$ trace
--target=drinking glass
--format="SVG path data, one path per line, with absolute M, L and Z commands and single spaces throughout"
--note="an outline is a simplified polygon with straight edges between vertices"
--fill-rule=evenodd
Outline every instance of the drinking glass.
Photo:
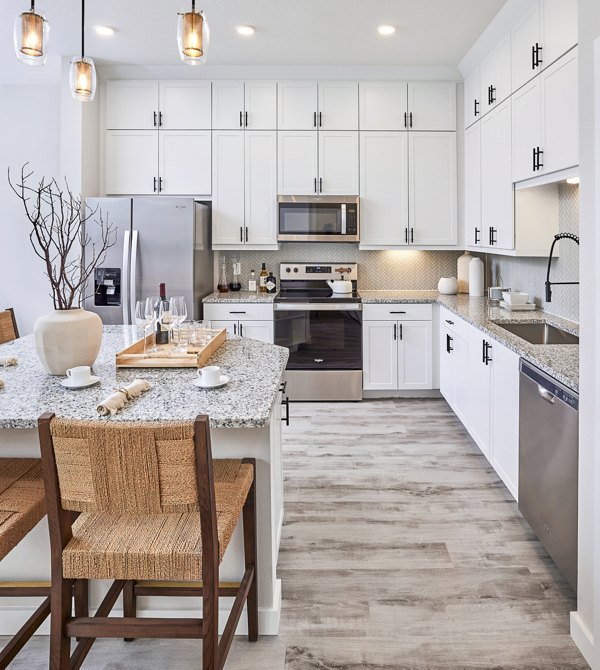
M 139 328 L 143 328 L 144 336 L 144 355 L 146 355 L 147 342 L 146 342 L 148 327 L 153 321 L 148 317 L 147 312 L 147 300 L 140 300 L 136 302 L 135 314 L 136 324 Z
M 148 320 L 148 325 L 155 328 L 161 317 L 162 306 L 162 302 L 159 296 L 153 296 L 145 300 L 145 315 Z M 152 352 L 157 352 L 158 350 L 156 343 L 147 351 Z
M 177 346 L 172 350 L 175 352 L 182 352 L 187 350 L 181 346 L 181 325 L 187 317 L 187 308 L 184 296 L 174 296 L 170 298 L 169 304 L 171 319 L 170 330 L 171 328 L 171 334 L 176 327 L 177 329 Z

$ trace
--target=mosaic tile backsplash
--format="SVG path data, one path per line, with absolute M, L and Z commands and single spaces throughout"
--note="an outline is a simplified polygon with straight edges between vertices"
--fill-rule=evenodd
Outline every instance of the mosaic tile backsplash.
M 493 286 L 503 286 L 529 293 L 537 305 L 545 311 L 573 321 L 579 322 L 579 286 L 553 286 L 552 302 L 545 303 L 545 282 L 547 267 L 547 258 L 519 258 L 491 255 L 488 258 L 488 270 L 489 284 Z M 551 271 L 551 281 L 579 281 L 579 247 L 573 241 L 563 240 L 557 243 L 555 249 L 561 255 L 553 261 Z M 579 186 L 560 183 L 559 188 L 559 231 L 579 235 Z

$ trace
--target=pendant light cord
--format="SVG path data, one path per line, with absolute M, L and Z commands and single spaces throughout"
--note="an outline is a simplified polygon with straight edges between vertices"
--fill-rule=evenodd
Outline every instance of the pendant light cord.
M 35 13 L 35 0 L 31 0 L 31 13 Z
M 81 17 L 82 21 L 81 38 L 81 54 L 82 60 L 85 56 L 85 52 L 84 50 L 85 44 L 85 0 L 82 0 L 82 10 Z
M 195 13 L 195 0 L 192 0 L 192 13 Z

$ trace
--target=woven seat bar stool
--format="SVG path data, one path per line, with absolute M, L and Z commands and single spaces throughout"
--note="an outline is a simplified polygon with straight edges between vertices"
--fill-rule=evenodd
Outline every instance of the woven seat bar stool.
M 247 605 L 249 641 L 258 639 L 258 610 L 256 568 L 255 459 L 212 459 L 208 416 L 198 416 L 194 422 L 127 422 L 62 420 L 47 412 L 38 421 L 50 535 L 52 572 L 50 670 L 79 669 L 96 638 L 180 638 L 203 639 L 200 667 L 204 670 L 222 670 L 243 608 Z M 202 596 L 202 618 L 136 618 L 137 595 Z M 113 581 L 94 617 L 71 615 L 69 598 L 75 579 L 84 583 L 97 578 Z M 243 518 L 245 570 L 240 583 L 219 585 L 219 566 L 240 517 Z M 219 595 L 235 598 L 220 641 L 218 634 Z M 124 596 L 123 618 L 108 617 L 121 591 Z M 70 639 L 80 638 L 71 655 Z M 72 512 L 80 514 L 74 522 Z
M 0 463 L 0 560 L 4 558 L 38 523 L 46 514 L 43 483 L 40 460 L 31 458 L 1 458 Z M 0 653 L 0 669 L 5 669 L 48 616 L 50 612 L 50 582 L 0 582 L 0 597 L 45 597 L 43 602 L 28 620 L 4 647 Z
M 9 308 L 0 312 L 0 344 L 2 344 L 13 340 L 18 339 L 19 335 L 13 308 Z

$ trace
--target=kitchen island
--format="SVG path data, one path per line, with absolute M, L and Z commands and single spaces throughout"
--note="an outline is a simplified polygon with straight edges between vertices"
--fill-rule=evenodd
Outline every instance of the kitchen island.
M 198 413 L 210 416 L 212 448 L 214 458 L 235 458 L 252 457 L 257 459 L 257 499 L 259 630 L 261 635 L 274 635 L 278 632 L 281 603 L 281 585 L 276 572 L 283 517 L 283 485 L 281 451 L 281 406 L 280 383 L 288 358 L 288 349 L 254 340 L 230 336 L 208 363 L 220 366 L 230 380 L 224 388 L 209 390 L 192 385 L 196 369 L 116 369 L 115 354 L 142 336 L 134 326 L 109 326 L 104 328 L 103 345 L 92 372 L 101 379 L 99 385 L 80 391 L 67 390 L 60 385 L 61 378 L 46 375 L 37 359 L 32 335 L 0 346 L 0 357 L 17 356 L 18 365 L 0 369 L 6 387 L 0 391 L 0 457 L 39 457 L 37 419 L 44 411 L 52 411 L 59 417 L 116 421 L 193 420 Z M 50 573 L 49 542 L 46 518 L 0 564 L 0 580 L 47 580 Z M 98 415 L 96 406 L 115 389 L 130 383 L 135 377 L 150 381 L 151 389 L 129 403 L 116 415 L 107 419 Z M 13 634 L 35 609 L 37 600 L 19 599 L 0 599 L 0 634 Z M 139 598 L 140 616 L 176 616 L 179 611 L 201 608 L 201 599 Z M 244 570 L 242 532 L 237 527 L 221 567 L 220 581 L 239 581 Z M 99 602 L 107 585 L 93 584 L 90 600 L 92 610 Z M 221 599 L 220 624 L 224 622 L 232 601 Z M 241 617 L 238 634 L 245 633 L 246 619 Z

